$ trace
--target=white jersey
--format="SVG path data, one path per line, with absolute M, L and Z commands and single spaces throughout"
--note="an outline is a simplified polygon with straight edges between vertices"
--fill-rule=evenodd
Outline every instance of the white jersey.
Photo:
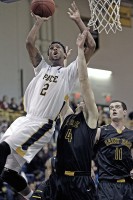
M 46 118 L 54 120 L 57 116 L 58 115 L 63 104 L 64 99 L 67 94 L 72 90 L 74 83 L 76 83 L 78 76 L 77 61 L 72 62 L 69 66 L 65 68 L 60 66 L 54 67 L 52 67 L 45 62 L 43 58 L 41 62 L 34 70 L 35 72 L 35 76 L 27 88 L 24 97 L 24 103 L 25 109 L 28 115 L 33 116 L 35 116 L 41 118 Z
M 27 114 L 26 116 L 20 117 L 14 121 L 3 136 L 1 140 L 7 142 L 12 149 L 12 153 L 8 157 L 6 165 L 9 168 L 18 171 L 20 167 L 25 161 L 30 162 L 33 158 L 39 151 L 44 145 L 44 144 L 49 142 L 54 132 L 55 126 L 55 119 L 58 115 L 62 107 L 64 100 L 65 96 L 71 91 L 78 77 L 77 61 L 75 61 L 68 66 L 67 68 L 63 68 L 59 66 L 55 67 L 49 66 L 42 58 L 41 62 L 35 70 L 35 76 L 27 88 L 24 98 L 24 102 Z M 14 162 L 11 161 L 16 159 L 16 169 L 14 169 Z

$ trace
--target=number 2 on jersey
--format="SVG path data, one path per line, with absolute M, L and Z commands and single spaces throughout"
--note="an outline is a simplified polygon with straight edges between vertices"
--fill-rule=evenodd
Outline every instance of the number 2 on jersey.
M 49 86 L 49 84 L 47 82 L 43 87 L 40 94 L 41 95 L 45 96 L 46 94 L 46 90 L 48 90 Z
M 66 132 L 65 139 L 67 139 L 69 143 L 70 142 L 72 141 L 72 130 L 70 129 L 68 129 L 67 134 Z

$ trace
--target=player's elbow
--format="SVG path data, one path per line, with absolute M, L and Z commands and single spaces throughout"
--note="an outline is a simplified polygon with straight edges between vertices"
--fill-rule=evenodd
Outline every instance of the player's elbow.
M 27 38 L 26 41 L 26 48 L 29 49 L 34 46 L 34 43 L 31 39 Z
M 26 39 L 26 44 L 27 48 L 29 46 L 34 46 L 35 44 L 35 38 L 33 36 L 29 35 L 28 36 Z

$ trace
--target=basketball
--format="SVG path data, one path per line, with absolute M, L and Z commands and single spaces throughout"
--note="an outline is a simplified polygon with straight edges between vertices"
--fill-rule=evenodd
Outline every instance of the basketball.
M 31 5 L 31 9 L 34 14 L 39 16 L 42 17 L 48 17 L 53 15 L 55 10 L 55 4 L 53 0 L 32 0 Z

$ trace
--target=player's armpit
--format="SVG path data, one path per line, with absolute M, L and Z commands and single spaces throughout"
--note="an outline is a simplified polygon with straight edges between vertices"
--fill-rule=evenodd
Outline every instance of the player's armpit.
M 38 66 L 42 59 L 42 57 L 40 53 L 38 51 L 36 55 L 35 56 L 35 57 L 30 58 L 32 59 L 33 66 L 36 67 Z

